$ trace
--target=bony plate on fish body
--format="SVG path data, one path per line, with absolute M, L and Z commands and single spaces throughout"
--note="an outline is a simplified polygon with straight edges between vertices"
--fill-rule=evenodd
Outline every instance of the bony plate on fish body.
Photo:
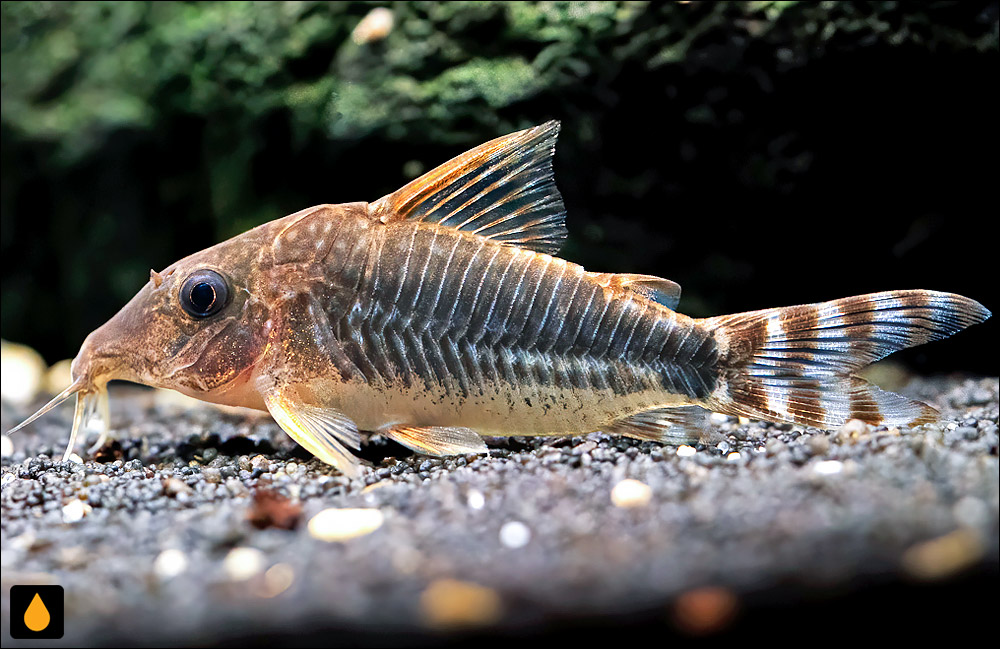
M 485 452 L 482 435 L 569 435 L 600 431 L 667 443 L 684 443 L 704 433 L 706 411 L 832 429 L 851 419 L 897 426 L 924 424 L 938 417 L 931 407 L 882 390 L 853 375 L 861 368 L 897 350 L 949 336 L 991 315 L 980 303 L 960 295 L 924 290 L 889 291 L 811 304 L 699 319 L 678 313 L 679 285 L 653 276 L 591 272 L 556 256 L 566 236 L 564 205 L 553 179 L 552 160 L 559 123 L 550 122 L 484 143 L 376 201 L 314 206 L 265 224 L 181 260 L 157 273 L 117 315 L 87 337 L 72 365 L 73 384 L 23 423 L 22 427 L 75 393 L 77 404 L 67 456 L 90 409 L 102 410 L 107 434 L 107 381 L 119 379 L 175 390 L 206 401 L 267 410 L 287 434 L 321 460 L 352 476 L 360 473 L 360 430 L 376 431 L 422 454 L 439 455 Z

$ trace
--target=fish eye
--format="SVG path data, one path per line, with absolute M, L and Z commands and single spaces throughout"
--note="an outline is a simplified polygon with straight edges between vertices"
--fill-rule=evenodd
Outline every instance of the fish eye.
M 179 296 L 182 308 L 191 316 L 199 319 L 208 317 L 218 312 L 227 304 L 229 296 L 228 284 L 224 277 L 214 270 L 203 269 L 195 272 L 186 279 L 181 288 Z

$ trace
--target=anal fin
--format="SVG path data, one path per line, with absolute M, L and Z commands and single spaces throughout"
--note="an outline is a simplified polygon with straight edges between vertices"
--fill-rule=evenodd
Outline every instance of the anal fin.
M 617 421 L 604 431 L 610 434 L 621 435 L 637 439 L 671 445 L 678 445 L 696 443 L 706 438 L 709 431 L 707 419 L 708 412 L 699 406 L 685 406 L 687 407 L 660 408 L 643 411 Z
M 264 393 L 264 400 L 269 412 L 283 430 L 298 443 L 322 461 L 335 467 L 349 477 L 357 477 L 361 474 L 360 461 L 344 447 L 360 449 L 360 434 L 354 422 L 336 410 L 303 403 L 290 397 L 287 391 Z
M 471 429 L 460 427 L 419 427 L 403 425 L 395 425 L 381 432 L 391 439 L 415 452 L 427 455 L 438 456 L 465 454 L 477 454 L 486 453 L 488 449 L 480 435 Z

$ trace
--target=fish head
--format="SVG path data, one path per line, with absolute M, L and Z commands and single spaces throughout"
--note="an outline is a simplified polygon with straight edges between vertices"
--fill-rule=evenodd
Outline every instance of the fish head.
M 161 272 L 151 271 L 149 281 L 118 313 L 86 338 L 72 365 L 73 380 L 98 389 L 110 380 L 124 380 L 178 391 L 211 401 L 251 368 L 259 357 L 266 334 L 267 309 L 254 287 L 257 248 L 244 235 L 182 259 Z
M 72 384 L 9 433 L 21 429 L 75 393 L 78 397 L 71 442 L 95 405 L 107 413 L 107 382 L 121 380 L 174 390 L 208 401 L 263 408 L 246 395 L 239 387 L 248 382 L 254 365 L 260 357 L 267 338 L 267 310 L 255 280 L 261 242 L 267 233 L 261 227 L 178 261 L 161 272 L 151 271 L 150 279 L 118 313 L 87 336 L 71 365 Z

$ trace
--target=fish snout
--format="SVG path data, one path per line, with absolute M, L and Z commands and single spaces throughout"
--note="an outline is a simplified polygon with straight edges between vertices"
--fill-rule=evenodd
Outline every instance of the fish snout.
M 147 364 L 142 354 L 142 347 L 121 334 L 120 328 L 116 326 L 115 318 L 88 335 L 71 365 L 71 372 L 74 382 L 81 381 L 88 387 L 100 389 L 111 380 L 123 380 L 141 383 L 149 383 L 144 369 Z

